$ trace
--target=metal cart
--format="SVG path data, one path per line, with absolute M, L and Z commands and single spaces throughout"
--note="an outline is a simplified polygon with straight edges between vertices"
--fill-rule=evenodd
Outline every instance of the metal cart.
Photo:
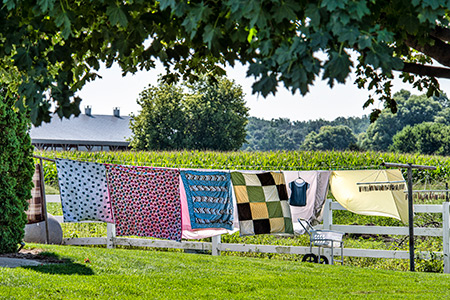
M 328 264 L 328 258 L 321 254 L 321 248 L 331 248 L 331 264 L 334 264 L 334 248 L 341 248 L 340 257 L 341 259 L 335 261 L 343 263 L 344 262 L 343 249 L 343 237 L 344 233 L 336 231 L 328 230 L 315 230 L 314 228 L 307 220 L 299 218 L 298 220 L 302 227 L 303 227 L 310 237 L 310 253 L 304 255 L 302 261 L 307 262 L 312 262 L 317 263 Z M 318 254 L 316 255 L 313 253 L 312 248 L 314 246 L 318 247 Z M 306 222 L 306 226 L 302 224 Z

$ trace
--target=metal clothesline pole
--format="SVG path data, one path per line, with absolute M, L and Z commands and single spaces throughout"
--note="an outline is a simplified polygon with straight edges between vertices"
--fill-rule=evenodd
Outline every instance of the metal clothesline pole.
M 389 168 L 406 168 L 408 177 L 407 179 L 408 195 L 408 209 L 409 243 L 410 265 L 410 271 L 415 271 L 414 248 L 415 250 L 414 243 L 414 228 L 413 219 L 414 215 L 413 206 L 413 194 L 412 173 L 412 169 L 429 170 L 436 170 L 436 167 L 432 166 L 417 165 L 411 164 L 387 163 L 383 163 L 380 165 Z

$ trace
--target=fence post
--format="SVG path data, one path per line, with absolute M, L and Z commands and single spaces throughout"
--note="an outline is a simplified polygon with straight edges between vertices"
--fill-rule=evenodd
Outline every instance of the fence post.
M 115 224 L 109 223 L 107 223 L 107 236 L 106 247 L 110 249 L 114 248 L 115 246 L 114 244 L 116 236 Z
M 449 215 L 450 202 L 444 202 L 443 205 L 443 212 L 442 216 L 443 220 L 443 249 L 444 273 L 450 273 L 450 213 Z
M 212 237 L 212 253 L 210 253 L 214 256 L 219 256 L 220 254 L 219 245 L 220 247 L 221 241 L 221 235 L 217 235 Z
M 331 207 L 332 199 L 326 199 L 325 202 L 324 206 L 323 219 L 323 229 L 326 230 L 331 230 L 331 227 L 333 223 L 332 216 L 332 211 Z M 331 258 L 333 254 L 331 250 L 331 248 L 323 248 L 322 250 L 324 255 L 327 257 L 330 262 L 331 262 Z
M 325 202 L 324 206 L 323 219 L 323 229 L 327 230 L 331 230 L 331 227 L 333 223 L 332 211 L 331 207 L 332 199 L 326 199 Z

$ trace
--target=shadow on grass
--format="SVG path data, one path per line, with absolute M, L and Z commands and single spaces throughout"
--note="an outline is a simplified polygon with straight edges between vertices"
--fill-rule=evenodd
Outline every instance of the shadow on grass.
M 21 268 L 33 270 L 39 272 L 49 274 L 72 275 L 94 275 L 93 270 L 85 264 L 75 263 L 72 259 L 58 256 L 57 254 L 49 252 L 43 252 L 39 254 L 40 258 L 45 257 L 39 261 L 43 264 L 42 265 L 36 266 L 24 266 Z

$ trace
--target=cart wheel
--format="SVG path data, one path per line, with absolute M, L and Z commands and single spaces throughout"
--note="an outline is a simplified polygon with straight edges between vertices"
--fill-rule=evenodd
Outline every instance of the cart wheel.
M 318 258 L 317 255 L 316 255 L 312 253 L 307 253 L 309 254 L 304 255 L 302 259 L 302 262 L 304 262 L 317 263 L 318 262 Z
M 329 261 L 327 257 L 323 255 L 319 255 L 321 256 L 318 258 L 319 263 L 322 264 L 329 264 Z

